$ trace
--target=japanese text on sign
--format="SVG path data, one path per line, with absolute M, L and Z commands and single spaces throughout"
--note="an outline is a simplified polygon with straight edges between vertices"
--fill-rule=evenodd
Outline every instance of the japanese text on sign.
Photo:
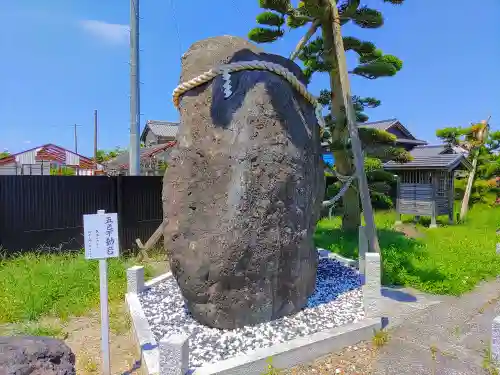
M 118 228 L 117 213 L 97 213 L 99 214 L 88 215 L 84 215 L 84 225 L 85 257 L 88 259 L 102 259 L 119 256 Z

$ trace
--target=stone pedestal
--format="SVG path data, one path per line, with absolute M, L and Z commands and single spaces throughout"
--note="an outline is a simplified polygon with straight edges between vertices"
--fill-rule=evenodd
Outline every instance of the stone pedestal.
M 159 345 L 160 375 L 185 375 L 189 369 L 189 337 L 186 335 L 170 335 L 172 336 L 167 336 L 160 340 Z
M 133 293 L 137 294 L 143 291 L 145 286 L 144 270 L 144 266 L 134 266 L 127 269 L 127 293 Z
M 366 253 L 365 260 L 365 282 L 362 288 L 363 294 L 365 312 L 365 316 L 370 318 L 373 317 L 380 317 L 381 315 L 381 273 L 381 261 L 379 253 Z

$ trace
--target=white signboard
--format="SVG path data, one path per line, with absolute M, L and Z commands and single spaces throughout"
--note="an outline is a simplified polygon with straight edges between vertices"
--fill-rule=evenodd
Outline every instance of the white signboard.
M 119 256 L 118 224 L 117 215 L 116 213 L 98 213 L 96 214 L 83 215 L 84 225 L 84 231 L 85 259 L 105 259 Z

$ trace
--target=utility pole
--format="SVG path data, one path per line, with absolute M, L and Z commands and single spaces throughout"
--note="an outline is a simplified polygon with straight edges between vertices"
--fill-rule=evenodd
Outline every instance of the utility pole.
M 129 175 L 140 175 L 140 162 L 139 158 L 140 146 L 139 138 L 140 128 L 140 102 L 139 59 L 139 0 L 130 0 L 130 87 L 131 91 L 130 98 L 130 132 L 129 161 Z
M 94 160 L 96 168 L 97 170 L 97 153 L 98 145 L 97 147 L 98 137 L 98 111 L 96 110 L 94 110 Z
M 75 153 L 78 153 L 78 144 L 77 131 L 77 127 L 80 126 L 75 123 L 73 126 L 74 128 L 74 147 Z
M 334 47 L 338 66 L 338 71 L 344 106 L 346 111 L 347 122 L 351 143 L 351 147 L 353 154 L 357 177 L 359 182 L 359 187 L 361 198 L 363 213 L 365 220 L 367 232 L 369 251 L 380 253 L 380 248 L 375 225 L 373 212 L 366 175 L 364 169 L 364 158 L 358 132 L 355 113 L 353 105 L 344 47 L 341 30 L 339 15 L 337 7 L 336 0 L 329 0 L 332 14 Z

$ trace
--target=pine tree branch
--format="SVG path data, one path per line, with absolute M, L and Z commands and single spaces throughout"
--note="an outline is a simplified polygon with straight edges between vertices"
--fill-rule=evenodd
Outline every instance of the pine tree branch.
M 320 21 L 319 20 L 315 20 L 312 24 L 307 32 L 299 41 L 293 52 L 291 54 L 289 59 L 293 61 L 298 55 L 302 49 L 310 39 L 315 33 L 320 25 Z

